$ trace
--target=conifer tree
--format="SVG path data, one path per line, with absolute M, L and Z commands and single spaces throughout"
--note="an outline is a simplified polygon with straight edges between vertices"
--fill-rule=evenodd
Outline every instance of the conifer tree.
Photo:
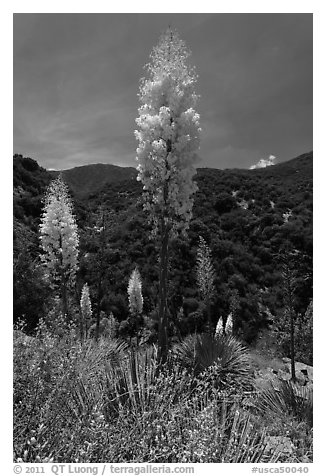
M 214 285 L 215 273 L 211 257 L 211 251 L 203 237 L 199 236 L 199 245 L 197 251 L 197 284 L 199 288 L 200 293 L 206 305 L 207 316 L 208 326 L 208 332 L 212 334 L 212 328 L 210 312 L 210 302 L 214 296 L 216 291 Z
M 139 96 L 140 101 L 139 116 L 136 120 L 138 128 L 135 132 L 139 145 L 137 149 L 138 179 L 143 183 L 145 206 L 149 213 L 149 218 L 153 225 L 153 231 L 159 239 L 160 253 L 159 280 L 159 318 L 158 359 L 162 364 L 166 360 L 168 349 L 167 286 L 168 274 L 168 252 L 170 239 L 176 232 L 183 232 L 187 229 L 192 213 L 193 200 L 192 195 L 198 189 L 192 179 L 195 173 L 194 164 L 197 158 L 197 151 L 199 147 L 199 116 L 194 109 L 198 99 L 195 89 L 197 78 L 194 69 L 187 64 L 190 53 L 176 32 L 168 29 L 150 55 L 150 62 L 146 67 L 149 77 L 141 80 Z
M 73 209 L 67 186 L 60 176 L 51 182 L 46 193 L 40 227 L 40 238 L 42 251 L 41 258 L 45 272 L 45 276 L 53 288 L 59 292 L 61 299 L 63 315 L 69 317 L 68 308 L 68 293 L 72 290 L 75 283 L 77 267 L 78 267 L 78 252 L 79 240 L 76 220 L 73 214 Z

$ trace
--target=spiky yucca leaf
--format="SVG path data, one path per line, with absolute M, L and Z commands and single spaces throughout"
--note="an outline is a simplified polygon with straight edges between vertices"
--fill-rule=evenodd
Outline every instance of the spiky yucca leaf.
M 156 350 L 153 346 L 142 350 L 130 350 L 127 354 L 125 358 L 120 361 L 119 365 L 115 366 L 108 362 L 106 366 L 106 373 L 108 400 L 108 406 L 111 410 L 116 411 L 127 406 L 136 410 L 140 409 L 144 412 L 151 396 L 151 390 L 154 380 L 157 367 Z
M 183 442 L 187 455 L 186 462 L 201 463 L 199 462 L 232 463 L 277 462 L 278 451 L 265 455 L 266 443 L 265 439 L 266 433 L 257 427 L 257 423 L 253 422 L 250 414 L 243 410 L 238 402 L 233 402 L 233 404 L 224 404 L 226 400 L 220 401 L 210 401 L 202 410 L 198 404 L 198 400 L 191 405 L 188 418 L 183 421 L 183 426 L 186 430 L 182 432 L 184 437 Z M 184 413 L 184 406 L 179 410 Z
M 235 408 L 229 417 L 232 417 L 229 423 L 229 431 L 221 453 L 221 462 L 228 463 L 247 463 L 262 462 L 266 445 L 264 440 L 265 436 L 264 432 L 257 432 L 257 429 L 251 424 L 250 415 L 245 415 L 236 408 Z
M 83 345 L 77 368 L 80 374 L 87 375 L 89 379 L 93 375 L 97 375 L 108 363 L 112 366 L 118 366 L 123 359 L 126 358 L 128 348 L 128 344 L 124 341 L 113 339 L 109 340 L 102 338 L 96 343 L 91 340 Z
M 300 421 L 305 421 L 311 428 L 313 425 L 313 393 L 311 388 L 303 387 L 288 381 L 281 381 L 279 387 L 280 388 L 274 388 L 272 384 L 260 393 L 257 403 L 257 408 L 263 413 L 270 413 L 283 416 L 285 415 L 289 415 L 293 416 Z
M 59 389 L 60 404 L 59 409 L 61 414 L 82 421 L 86 418 L 90 418 L 94 410 L 98 408 L 102 399 L 102 394 L 104 390 L 103 381 L 105 377 L 105 368 L 108 364 L 112 367 L 116 367 L 126 358 L 128 346 L 125 342 L 117 340 L 110 340 L 100 339 L 98 343 L 91 341 L 84 344 L 80 349 L 75 358 L 74 369 L 71 379 L 67 381 L 64 389 Z
M 90 418 L 99 401 L 101 400 L 100 390 L 97 386 L 89 385 L 89 382 L 84 382 L 82 378 L 76 377 L 72 383 L 68 385 L 61 399 L 61 403 L 58 409 L 65 418 L 69 417 L 72 421 L 77 420 L 82 422 Z
M 184 370 L 176 367 L 172 371 L 167 365 L 158 370 L 157 353 L 157 349 L 153 345 L 144 349 L 139 349 L 136 351 L 130 351 L 127 358 L 122 361 L 119 366 L 115 367 L 107 365 L 106 370 L 107 385 L 106 389 L 107 401 L 107 411 L 112 416 L 117 416 L 119 412 L 128 411 L 137 418 L 141 418 L 146 414 L 156 415 L 159 414 L 167 414 L 175 403 L 180 401 L 188 395 L 192 384 L 191 380 Z

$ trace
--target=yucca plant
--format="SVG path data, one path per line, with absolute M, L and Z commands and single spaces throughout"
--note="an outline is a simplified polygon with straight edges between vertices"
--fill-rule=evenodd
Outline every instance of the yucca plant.
M 295 418 L 299 421 L 304 421 L 311 429 L 313 425 L 313 393 L 311 388 L 301 386 L 288 381 L 281 381 L 277 389 L 271 384 L 259 394 L 257 402 L 257 407 L 259 411 L 265 414 L 267 413 L 279 416 L 289 415 Z
M 176 361 L 183 367 L 196 376 L 198 376 L 209 368 L 214 367 L 215 378 L 217 386 L 224 386 L 232 383 L 239 384 L 244 387 L 250 386 L 252 379 L 250 371 L 249 356 L 247 349 L 235 337 L 228 335 L 218 335 L 214 337 L 206 334 L 194 335 L 189 336 L 179 343 L 174 346 L 172 353 Z
M 251 417 L 247 412 L 243 411 L 238 403 L 224 403 L 224 401 L 211 401 L 209 405 L 205 407 L 207 399 L 204 393 L 193 401 L 189 396 L 175 406 L 166 419 L 164 414 L 159 415 L 150 427 L 156 436 L 151 441 L 148 435 L 144 434 L 140 436 L 144 453 L 140 456 L 143 461 L 177 463 L 231 463 L 276 462 L 278 455 L 275 451 L 267 455 L 266 450 L 265 431 L 258 431 L 257 425 L 251 422 Z M 203 405 L 198 404 L 201 397 Z
M 210 428 L 209 435 L 201 435 L 194 449 L 194 461 L 199 462 L 240 463 L 249 463 L 266 462 L 265 447 L 266 449 L 265 436 L 265 431 L 258 432 L 254 424 L 252 423 L 250 415 L 243 411 L 237 403 L 230 406 L 222 404 L 218 404 L 217 417 L 213 418 L 209 415 L 215 407 L 213 406 L 206 408 L 195 421 L 200 424 L 204 430 L 208 422 Z M 277 453 L 269 454 L 268 462 L 273 462 L 277 461 Z M 196 461 L 196 455 L 201 454 L 202 461 Z
M 108 361 L 105 367 L 106 376 L 107 409 L 112 416 L 112 410 L 115 414 L 122 408 L 126 406 L 134 410 L 140 409 L 144 411 L 149 399 L 151 395 L 151 387 L 154 381 L 157 365 L 156 350 L 153 346 L 145 349 L 139 350 L 130 349 L 125 358 L 121 360 L 117 366 Z
M 168 362 L 159 369 L 157 355 L 157 350 L 155 346 L 148 346 L 150 347 L 136 350 L 130 349 L 125 359 L 122 360 L 118 366 L 114 367 L 109 364 L 106 367 L 106 374 L 107 384 L 106 391 L 107 403 L 106 407 L 108 414 L 118 416 L 119 412 L 128 410 L 137 418 L 142 418 L 144 414 L 152 413 L 153 415 L 166 413 L 174 405 L 178 402 L 190 391 L 191 385 L 191 380 L 184 370 L 176 366 L 172 369 Z
M 102 412 L 103 408 L 103 393 L 105 390 L 106 366 L 108 365 L 112 368 L 118 367 L 127 354 L 128 344 L 122 341 L 100 339 L 98 343 L 91 341 L 79 346 L 75 354 L 70 356 L 66 363 L 66 372 L 62 374 L 53 383 L 53 391 L 49 398 L 57 407 L 57 412 L 65 420 L 69 420 L 75 425 L 77 422 L 86 424 L 94 417 L 94 413 Z

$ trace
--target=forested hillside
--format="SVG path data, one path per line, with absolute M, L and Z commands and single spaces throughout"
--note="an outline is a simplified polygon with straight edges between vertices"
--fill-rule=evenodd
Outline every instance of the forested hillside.
M 77 167 L 70 169 L 61 171 L 52 171 L 53 176 L 57 176 L 60 172 L 66 184 L 67 182 L 71 190 L 75 195 L 87 197 L 89 194 L 101 188 L 108 183 L 115 183 L 124 180 L 136 180 L 137 172 L 133 167 L 121 167 L 110 164 L 91 164 L 84 166 Z
M 214 326 L 221 315 L 225 320 L 233 305 L 236 310 L 235 329 L 246 341 L 251 342 L 260 330 L 282 314 L 284 308 L 281 272 L 281 260 L 296 249 L 298 253 L 295 265 L 297 277 L 295 307 L 298 314 L 305 312 L 312 296 L 312 152 L 289 161 L 263 169 L 241 170 L 198 169 L 196 179 L 199 189 L 196 194 L 193 215 L 188 235 L 174 240 L 171 247 L 169 293 L 170 335 L 182 336 L 205 328 L 205 317 L 196 283 L 195 266 L 199 235 L 205 239 L 211 250 L 216 276 L 216 293 L 212 306 L 212 319 Z M 93 308 L 108 316 L 112 312 L 119 322 L 121 335 L 132 335 L 133 329 L 128 320 L 128 306 L 127 287 L 131 272 L 137 264 L 143 281 L 144 311 L 147 317 L 146 335 L 153 338 L 156 332 L 158 279 L 157 251 L 155 240 L 151 239 L 150 228 L 146 223 L 146 213 L 142 210 L 141 184 L 129 177 L 130 169 L 126 169 L 127 178 L 123 181 L 121 168 L 119 179 L 81 198 L 76 192 L 75 180 L 71 190 L 80 234 L 80 263 L 77 288 L 79 294 L 85 281 L 89 284 Z M 54 175 L 41 167 L 32 159 L 15 156 L 14 161 L 14 318 L 25 317 L 31 331 L 46 309 L 47 291 L 39 264 L 38 228 L 44 192 Z M 93 187 L 97 172 L 89 179 Z M 96 165 L 87 171 L 96 170 Z

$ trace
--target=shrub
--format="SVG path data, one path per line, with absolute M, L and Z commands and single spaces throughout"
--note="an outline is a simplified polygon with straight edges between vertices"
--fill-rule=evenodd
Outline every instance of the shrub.
M 223 387 L 232 384 L 238 384 L 244 387 L 250 386 L 251 380 L 249 361 L 249 355 L 247 350 L 234 336 L 226 336 L 220 335 L 213 337 L 207 334 L 200 335 L 191 335 L 175 346 L 172 351 L 175 358 L 182 366 L 195 375 L 198 375 L 213 365 L 216 379 L 216 384 Z
M 14 459 L 20 462 L 143 462 L 168 463 L 213 462 L 274 462 L 286 457 L 276 448 L 266 449 L 269 434 L 278 434 L 274 418 L 267 424 L 263 408 L 254 401 L 254 410 L 249 406 L 247 395 L 242 391 L 248 381 L 245 349 L 234 337 L 224 337 L 219 341 L 206 340 L 206 336 L 192 336 L 171 351 L 167 363 L 158 371 L 156 346 L 141 347 L 135 351 L 124 342 L 102 338 L 96 343 L 91 340 L 81 342 L 77 340 L 74 326 L 60 338 L 42 324 L 36 337 L 27 339 L 20 330 L 15 333 L 14 350 L 15 380 L 14 423 Z M 310 435 L 306 432 L 305 439 L 298 443 L 306 430 L 304 419 L 292 428 L 291 437 L 298 449 L 291 462 L 310 455 Z M 298 415 L 290 421 L 296 421 L 304 408 L 297 403 L 295 411 L 286 415 Z M 195 359 L 189 350 L 191 338 L 195 349 Z

